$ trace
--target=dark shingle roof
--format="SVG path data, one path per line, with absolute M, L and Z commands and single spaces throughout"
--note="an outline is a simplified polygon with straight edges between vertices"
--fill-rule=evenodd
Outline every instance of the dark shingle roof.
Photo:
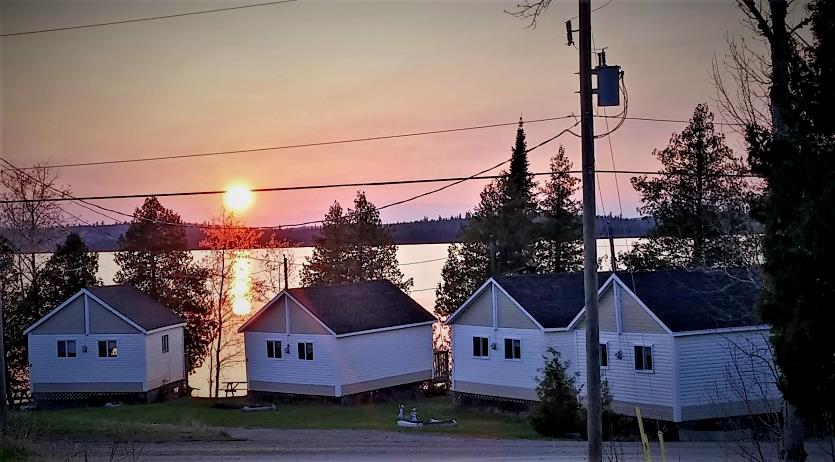
M 292 288 L 288 290 L 289 294 L 298 301 L 336 334 L 342 334 L 430 321 L 436 320 L 434 316 L 389 281 L 380 280 L 363 282 L 302 288 Z
M 87 288 L 88 291 L 114 309 L 147 331 L 185 322 L 182 318 L 176 315 L 167 307 L 130 285 L 111 285 Z
M 762 324 L 756 317 L 756 307 L 760 299 L 760 287 L 761 275 L 759 271 L 747 269 L 726 269 L 705 271 L 699 270 L 672 269 L 647 272 L 618 273 L 619 277 L 637 296 L 670 330 L 677 332 L 748 326 Z
M 556 274 L 503 276 L 494 277 L 495 281 L 532 316 L 545 328 L 566 328 L 581 310 L 585 304 L 583 272 Z M 611 273 L 598 273 L 599 284 L 603 284 Z

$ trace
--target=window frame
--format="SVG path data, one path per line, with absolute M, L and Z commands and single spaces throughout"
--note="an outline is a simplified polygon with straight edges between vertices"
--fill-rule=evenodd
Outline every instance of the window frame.
M 638 373 L 645 373 L 649 374 L 654 373 L 655 358 L 654 351 L 654 346 L 650 344 L 635 344 L 633 347 L 633 361 L 634 371 Z M 641 348 L 641 369 L 638 368 L 638 349 Z M 649 368 L 646 367 L 647 363 L 647 351 L 649 351 Z
M 313 361 L 315 357 L 314 352 L 314 342 L 309 342 L 304 341 L 300 342 L 297 342 L 297 350 L 298 354 L 297 356 L 299 360 L 306 361 Z M 304 350 L 301 349 L 304 348 Z
M 270 360 L 284 360 L 283 344 L 283 340 L 266 339 L 267 346 L 266 357 Z M 272 346 L 273 356 L 270 356 L 270 346 Z M 275 349 L 277 345 L 278 349 Z
M 165 334 L 161 336 L 162 347 L 161 345 L 162 350 L 162 354 L 165 354 L 170 352 L 170 348 L 169 335 Z
M 504 359 L 510 361 L 521 361 L 522 357 L 521 354 L 521 338 L 509 337 L 504 337 Z M 508 341 L 510 341 L 511 347 L 511 357 L 508 357 Z M 515 354 L 517 352 L 515 347 L 518 343 L 518 352 L 519 356 L 517 358 Z
M 485 359 L 485 360 L 490 358 L 490 346 L 489 337 L 477 336 L 473 335 L 473 344 L 472 357 L 479 359 Z M 478 345 L 479 355 L 476 354 L 476 343 L 478 340 Z
M 103 340 L 97 340 L 97 346 L 98 358 L 107 360 L 112 359 L 118 358 L 118 341 L 115 339 L 105 339 Z M 111 354 L 111 341 L 113 344 L 113 348 L 115 348 L 115 354 Z M 102 356 L 102 343 L 104 343 L 104 350 L 105 354 L 106 355 Z
M 601 369 L 608 369 L 609 365 L 609 354 L 608 343 L 599 343 L 600 361 Z M 605 364 L 603 363 L 605 359 Z
M 57 357 L 65 359 L 78 357 L 77 342 L 75 339 L 63 339 L 56 341 L 56 353 Z M 64 347 L 64 356 L 61 355 L 61 347 L 62 343 Z M 72 344 L 72 352 L 70 352 L 69 344 Z

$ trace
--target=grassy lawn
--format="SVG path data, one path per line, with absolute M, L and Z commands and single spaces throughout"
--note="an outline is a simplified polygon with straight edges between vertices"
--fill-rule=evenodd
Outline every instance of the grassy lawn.
M 426 428 L 418 430 L 397 427 L 394 422 L 397 408 L 397 403 L 382 403 L 348 406 L 329 404 L 279 404 L 276 411 L 246 413 L 236 409 L 219 409 L 214 407 L 215 400 L 201 399 L 186 399 L 160 404 L 126 406 L 114 408 L 94 408 L 32 412 L 18 417 L 28 420 L 47 433 L 94 437 L 100 436 L 112 439 L 155 440 L 223 439 L 224 435 L 216 426 L 293 429 L 363 429 L 414 432 L 427 432 L 503 438 L 538 438 L 524 417 L 507 416 L 482 411 L 455 409 L 450 397 L 436 397 L 406 403 L 407 407 L 417 406 L 421 418 L 457 418 L 460 424 L 458 428 Z

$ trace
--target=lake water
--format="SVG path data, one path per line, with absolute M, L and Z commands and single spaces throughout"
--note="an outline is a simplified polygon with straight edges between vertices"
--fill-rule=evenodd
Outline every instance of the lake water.
M 419 244 L 397 246 L 397 257 L 406 278 L 413 278 L 414 284 L 410 295 L 421 305 L 431 311 L 435 301 L 435 288 L 440 281 L 444 260 L 438 260 L 447 256 L 448 244 Z M 242 259 L 241 267 L 236 267 L 236 275 L 232 290 L 237 296 L 234 305 L 236 313 L 240 313 L 243 320 L 261 307 L 257 305 L 251 306 L 242 300 L 247 290 L 247 284 L 254 278 L 264 277 L 268 263 L 263 262 L 268 256 L 267 251 L 260 249 L 253 249 L 245 253 L 252 258 Z M 290 271 L 290 287 L 299 287 L 299 271 L 306 257 L 312 254 L 312 247 L 288 248 L 293 262 Z M 99 256 L 99 276 L 105 284 L 112 284 L 118 268 L 114 261 L 114 252 L 101 252 Z M 207 360 L 201 368 L 192 373 L 189 379 L 191 386 L 198 389 L 194 394 L 200 396 L 209 396 L 209 369 Z M 238 362 L 221 371 L 221 381 L 246 381 L 244 362 Z M 597 243 L 598 257 L 603 259 L 601 270 L 608 270 L 610 263 L 610 248 L 608 240 L 600 239 Z M 638 238 L 623 238 L 614 240 L 616 252 L 625 251 Z M 194 257 L 198 262 L 207 255 L 207 251 L 193 251 Z

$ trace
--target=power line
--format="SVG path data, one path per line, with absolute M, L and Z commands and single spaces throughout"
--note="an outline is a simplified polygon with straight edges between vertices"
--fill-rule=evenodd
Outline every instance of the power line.
M 55 168 L 67 168 L 110 165 L 196 158 L 233 155 L 280 150 L 285 150 L 346 144 L 423 136 L 487 129 L 516 125 L 519 121 L 463 127 L 402 133 L 395 134 L 334 140 L 318 141 L 306 143 L 282 145 L 243 149 L 224 150 L 199 153 L 163 155 L 98 161 L 79 162 L 51 165 L 49 166 Z M 689 123 L 689 120 L 665 118 L 633 117 L 622 113 L 617 115 L 596 115 L 597 118 L 612 118 L 621 119 L 621 123 L 626 120 L 646 122 L 665 123 Z M 573 114 L 560 116 L 523 121 L 526 124 L 531 124 L 576 118 Z M 715 125 L 740 126 L 743 124 L 735 123 L 714 122 Z M 19 167 L 27 170 L 35 167 Z
M 432 262 L 443 261 L 448 259 L 448 257 L 441 257 L 439 258 L 426 260 L 403 263 L 400 263 L 399 266 L 408 266 L 412 265 L 428 263 Z
M 591 10 L 591 14 L 592 13 L 596 12 L 604 8 L 610 4 L 614 0 L 608 0 L 603 4 Z M 567 20 L 571 21 L 578 18 L 579 16 L 580 15 L 576 15 Z
M 396 264 L 399 266 L 409 266 L 413 265 L 422 264 L 447 260 L 449 257 L 442 257 L 438 258 L 425 260 L 400 263 Z M 283 262 L 280 260 L 276 260 L 268 258 L 251 256 L 247 255 L 239 255 L 238 257 L 261 262 L 277 264 L 281 264 Z M 304 265 L 303 264 L 292 262 L 288 265 L 300 267 Z
M 90 202 L 86 199 L 81 199 L 47 185 L 49 189 L 58 193 L 60 197 L 56 198 L 50 198 L 49 201 L 60 200 L 71 200 L 86 204 L 105 211 L 131 218 L 162 225 L 185 227 L 194 227 L 210 229 L 273 229 L 290 228 L 322 223 L 326 220 L 313 220 L 305 222 L 273 226 L 250 227 L 242 226 L 229 227 L 225 226 L 199 225 L 191 225 L 183 223 L 176 223 L 150 219 L 119 211 Z M 439 192 L 464 182 L 472 180 L 509 162 L 510 158 L 469 176 L 432 190 L 378 207 L 378 211 L 413 201 Z M 579 124 L 579 120 L 568 128 L 524 151 L 527 153 L 531 152 L 547 144 L 568 132 Z M 0 161 L 37 182 L 38 180 L 1 157 Z M 0 203 L 12 203 L 31 202 L 31 200 L 19 200 L 15 201 L 0 201 Z M 350 217 L 351 213 L 345 216 Z M 101 212 L 96 212 L 103 215 Z
M 416 292 L 420 292 L 432 290 L 437 290 L 437 288 L 435 287 L 431 287 L 429 288 L 415 289 L 411 289 L 410 288 L 409 293 Z
M 251 8 L 281 4 L 295 2 L 299 0 L 281 0 L 269 2 L 214 9 L 189 12 L 158 16 L 123 20 L 90 24 L 33 30 L 0 34 L 0 37 L 5 37 L 27 35 L 80 29 L 109 26 L 148 21 L 167 19 L 197 15 L 223 12 Z
M 463 177 L 424 178 L 418 179 L 377 181 L 293 186 L 256 188 L 250 190 L 255 193 L 344 188 L 349 187 L 369 187 L 449 182 L 460 182 L 464 181 L 498 179 L 505 175 L 479 175 Z M 175 197 L 213 195 L 220 195 L 225 194 L 226 190 L 203 190 L 199 191 L 173 192 L 160 192 L 83 196 L 71 196 L 65 195 L 58 197 L 43 199 L 20 199 L 0 200 L 0 204 L 7 204 L 33 202 L 50 202 L 131 199 L 141 199 L 149 197 Z M 595 173 L 606 174 L 613 174 L 663 176 L 696 176 L 696 173 L 680 171 L 676 172 L 629 170 L 595 170 Z M 762 178 L 761 176 L 751 173 L 708 174 L 702 176 L 712 177 Z M 532 172 L 531 176 L 549 176 L 552 172 Z M 565 173 L 577 175 L 582 174 L 580 170 L 571 170 Z M 492 167 L 491 170 L 499 167 Z
M 80 162 L 53 165 L 49 167 L 58 168 L 65 168 L 133 163 L 169 160 L 220 156 L 261 152 L 345 144 L 403 138 L 460 132 L 496 128 L 516 125 L 520 122 L 516 121 L 481 125 L 424 131 L 400 133 L 395 134 L 334 140 L 318 141 L 306 143 L 282 145 L 245 149 L 226 150 L 200 153 L 165 155 L 100 161 Z M 575 116 L 567 115 L 523 121 L 524 124 L 531 124 L 569 119 Z

